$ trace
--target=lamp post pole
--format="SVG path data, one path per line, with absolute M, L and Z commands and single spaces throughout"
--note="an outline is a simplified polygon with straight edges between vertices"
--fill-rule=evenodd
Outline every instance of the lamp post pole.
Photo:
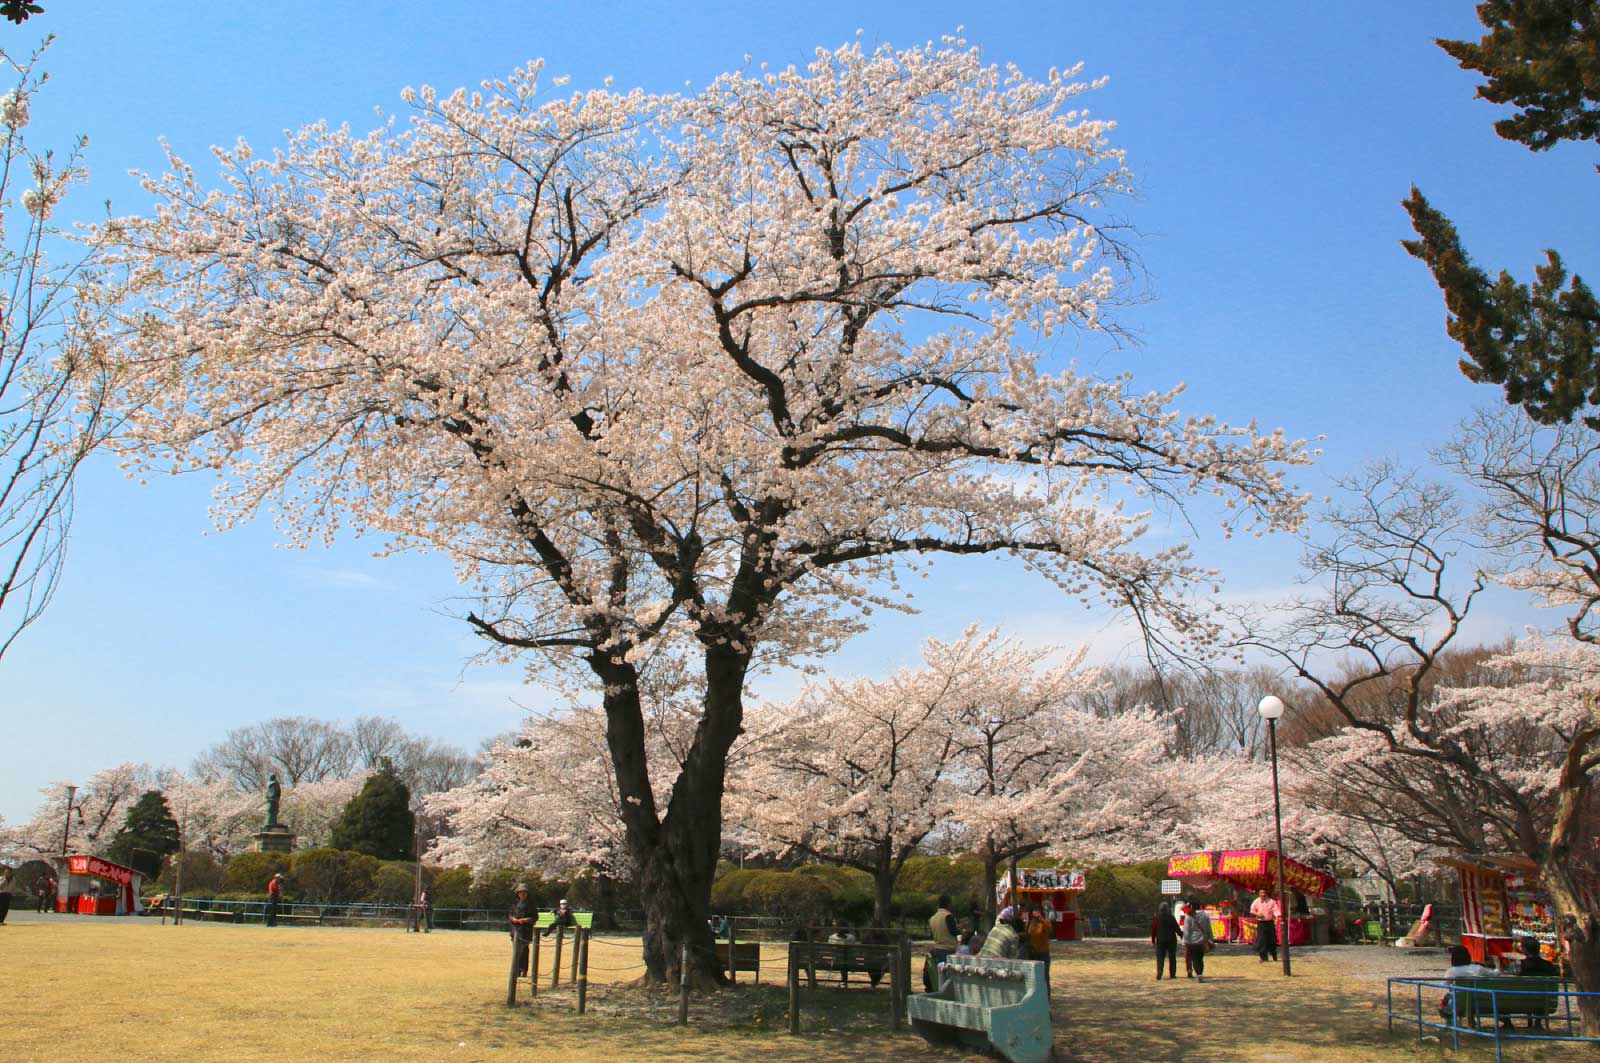
M 1276 843 L 1277 888 L 1279 911 L 1277 928 L 1283 975 L 1291 977 L 1291 964 L 1287 902 L 1284 872 L 1284 851 L 1282 831 L 1277 749 L 1276 742 L 1276 723 L 1285 710 L 1284 702 L 1275 696 L 1269 695 L 1259 701 L 1258 711 L 1268 724 L 1273 787 Z
M 67 794 L 65 819 L 61 852 L 64 861 L 69 851 L 70 824 L 74 798 L 77 789 L 75 785 L 67 784 L 66 789 Z

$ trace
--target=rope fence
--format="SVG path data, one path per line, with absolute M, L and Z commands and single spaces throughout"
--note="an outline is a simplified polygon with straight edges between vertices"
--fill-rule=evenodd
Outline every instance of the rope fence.
M 683 1027 L 690 1021 L 694 971 L 709 966 L 719 970 L 734 984 L 766 985 L 787 990 L 787 1029 L 798 1034 L 806 999 L 814 999 L 818 991 L 849 990 L 851 974 L 861 976 L 854 985 L 874 989 L 886 981 L 892 1029 L 902 1029 L 911 985 L 911 944 L 905 933 L 882 932 L 896 941 L 847 942 L 819 939 L 831 927 L 806 928 L 801 939 L 781 942 L 739 941 L 735 933 L 711 946 L 683 944 L 674 972 L 677 992 L 675 1023 Z M 560 990 L 563 977 L 575 991 L 577 1014 L 586 1014 L 591 983 L 618 985 L 642 976 L 645 966 L 639 939 L 607 937 L 582 926 L 555 928 L 553 942 L 537 931 L 528 939 L 513 936 L 505 1005 L 514 1007 L 524 992 L 530 1007 L 541 995 Z

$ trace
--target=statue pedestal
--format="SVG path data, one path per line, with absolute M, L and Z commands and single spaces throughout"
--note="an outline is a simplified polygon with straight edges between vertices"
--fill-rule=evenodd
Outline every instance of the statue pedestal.
M 296 835 L 285 826 L 281 824 L 254 834 L 256 852 L 289 853 L 293 851 Z

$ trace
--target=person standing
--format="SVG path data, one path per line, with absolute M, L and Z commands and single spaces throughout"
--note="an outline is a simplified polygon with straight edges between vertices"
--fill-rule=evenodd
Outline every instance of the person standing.
M 50 877 L 48 873 L 42 873 L 34 881 L 33 889 L 36 899 L 36 913 L 44 913 L 50 892 Z
M 433 924 L 433 906 L 429 889 L 423 889 L 420 894 L 417 905 L 418 909 L 418 929 L 424 933 L 431 932 Z
M 929 921 L 929 925 L 932 942 L 931 954 L 935 968 L 946 961 L 958 946 L 958 930 L 951 906 L 951 898 L 947 895 L 940 895 L 938 899 L 938 908 Z
M 1041 908 L 1036 907 L 1030 913 L 1026 926 L 1026 933 L 1030 960 L 1044 963 L 1044 978 L 1047 995 L 1049 991 L 1049 982 L 1051 963 L 1051 944 L 1054 934 L 1054 925 L 1045 915 Z
M 1161 980 L 1164 960 L 1166 965 L 1169 979 L 1175 979 L 1176 961 L 1179 937 L 1179 925 L 1177 919 L 1173 916 L 1170 902 L 1163 901 L 1159 904 L 1151 925 L 1151 940 L 1156 952 L 1156 979 Z
M 529 963 L 529 950 L 537 917 L 537 908 L 529 902 L 527 884 L 518 882 L 514 888 L 515 900 L 508 913 L 511 934 L 515 947 L 517 977 L 523 977 L 528 973 Z
M 1204 981 L 1205 955 L 1215 944 L 1209 915 L 1189 901 L 1184 904 L 1184 918 L 1182 924 L 1182 939 L 1189 976 L 1199 981 Z
M 9 867 L 0 863 L 0 925 L 4 924 L 10 909 L 12 899 L 14 871 Z
M 267 888 L 268 898 L 266 908 L 265 925 L 269 927 L 276 926 L 278 913 L 281 902 L 283 877 L 281 873 L 275 873 L 269 881 Z
M 1281 916 L 1281 908 L 1278 901 L 1263 886 L 1250 906 L 1250 913 L 1257 919 L 1256 942 L 1256 951 L 1260 962 L 1274 961 L 1278 960 L 1278 927 Z

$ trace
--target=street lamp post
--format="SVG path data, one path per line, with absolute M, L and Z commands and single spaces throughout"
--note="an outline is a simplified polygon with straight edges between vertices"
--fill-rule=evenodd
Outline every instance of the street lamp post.
M 70 825 L 74 799 L 77 787 L 68 783 L 66 787 L 66 809 L 61 852 L 64 861 L 69 851 Z
M 1282 831 L 1276 739 L 1276 723 L 1285 711 L 1285 702 L 1273 695 L 1267 695 L 1258 702 L 1258 712 L 1268 722 L 1270 754 L 1272 770 L 1276 840 L 1277 889 L 1279 908 L 1279 923 L 1275 929 L 1279 932 L 1283 976 L 1291 976 L 1291 963 L 1287 913 L 1289 909 L 1287 902 L 1284 872 L 1284 851 Z

